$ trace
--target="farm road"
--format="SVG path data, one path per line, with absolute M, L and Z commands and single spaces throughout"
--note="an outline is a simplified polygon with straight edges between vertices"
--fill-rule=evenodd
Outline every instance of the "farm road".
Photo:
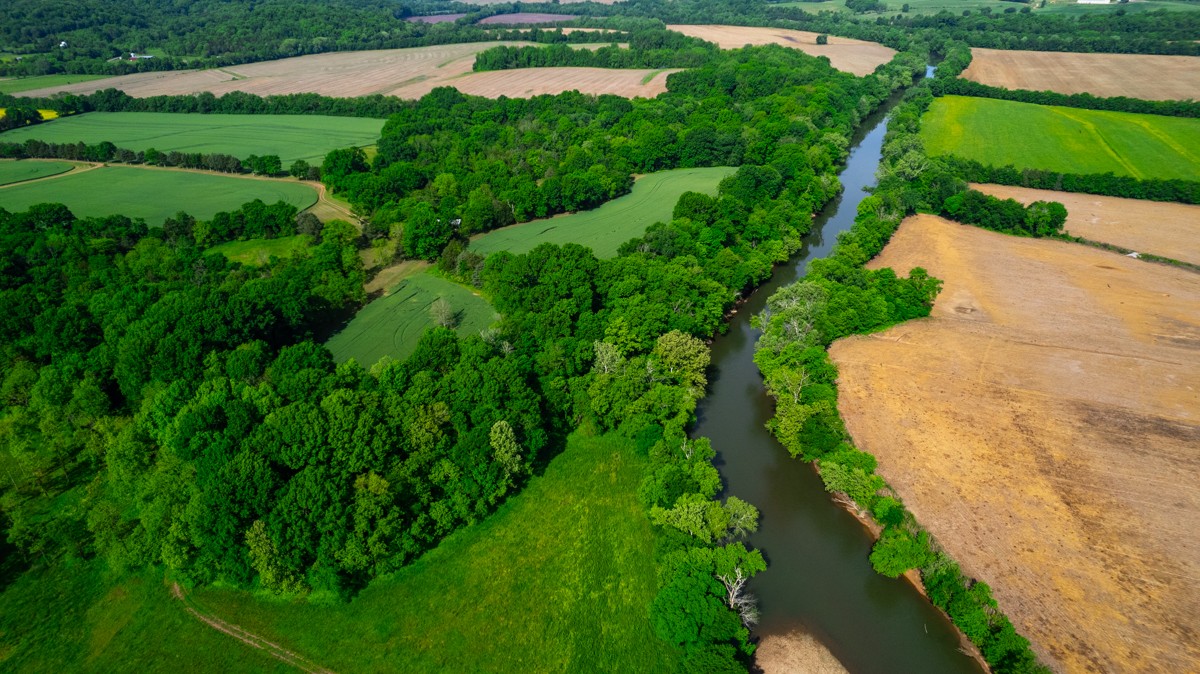
M 172 583 L 172 596 L 183 603 L 186 610 L 196 618 L 214 629 L 234 638 L 246 645 L 262 650 L 268 654 L 302 671 L 312 674 L 336 674 L 331 670 L 323 667 L 258 635 L 249 632 L 214 615 L 200 611 L 190 604 L 178 583 Z

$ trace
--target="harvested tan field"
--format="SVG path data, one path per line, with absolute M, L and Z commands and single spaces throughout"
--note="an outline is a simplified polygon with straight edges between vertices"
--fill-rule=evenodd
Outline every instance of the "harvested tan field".
M 1200 264 L 1200 206 L 1175 203 L 1150 201 L 987 184 L 971 184 L 972 188 L 1003 199 L 1012 198 L 1026 205 L 1034 201 L 1059 201 L 1067 207 L 1068 215 L 1065 230 L 1072 235 L 1195 264 Z
M 1200 541 L 1193 533 L 1200 519 L 1200 275 L 1070 243 L 1010 237 L 924 215 L 907 219 L 873 267 L 924 267 L 946 283 L 929 319 L 906 323 L 878 334 L 839 340 L 830 351 L 840 370 L 840 409 L 856 442 L 879 459 L 879 471 L 969 575 L 989 582 L 999 603 L 1041 658 L 1059 672 L 1200 672 Z
M 846 674 L 848 670 L 813 636 L 798 632 L 783 635 L 773 634 L 765 636 L 761 641 L 755 654 L 755 665 L 764 674 Z
M 208 91 L 219 95 L 232 91 L 242 91 L 259 95 L 314 93 L 330 96 L 345 97 L 379 94 L 418 98 L 438 86 L 445 86 L 447 79 L 470 73 L 476 53 L 499 45 L 528 46 L 529 42 L 483 42 L 407 49 L 328 53 L 247 64 L 212 70 L 144 73 L 97 80 L 68 86 L 22 92 L 25 96 L 45 96 L 61 91 L 84 94 L 108 88 L 118 88 L 135 97 L 187 94 Z
M 817 33 L 786 29 L 716 25 L 667 25 L 668 29 L 717 44 L 721 49 L 733 49 L 751 45 L 776 44 L 801 50 L 810 55 L 828 57 L 834 68 L 860 76 L 872 73 L 878 66 L 891 60 L 896 52 L 888 47 L 872 42 L 834 36 L 828 36 L 829 43 L 825 45 L 816 45 Z
M 521 98 L 544 94 L 555 94 L 571 90 L 577 90 L 586 94 L 612 94 L 628 98 L 641 97 L 652 98 L 666 91 L 666 77 L 679 69 L 655 70 L 627 70 L 575 67 L 549 67 L 473 73 L 441 84 L 453 86 L 463 93 L 494 98 L 505 96 L 512 98 Z
M 1152 100 L 1178 100 L 1193 99 L 1200 95 L 1200 57 L 1182 56 L 1021 51 L 973 48 L 971 63 L 961 76 L 966 79 L 993 86 L 1039 91 L 1047 90 L 1065 94 L 1088 93 L 1103 97 L 1123 96 Z
M 115 86 L 135 97 L 185 94 L 208 91 L 218 95 L 237 90 L 264 96 L 305 92 L 340 97 L 380 94 L 416 99 L 438 87 L 453 86 L 464 93 L 495 98 L 501 96 L 522 97 L 576 90 L 589 94 L 613 94 L 628 97 L 653 97 L 666 91 L 665 76 L 678 70 L 627 70 L 592 68 L 541 68 L 475 73 L 471 71 L 476 53 L 497 46 L 533 46 L 528 42 L 509 41 L 462 44 L 408 49 L 320 54 L 203 71 L 178 71 L 167 73 L 147 73 L 103 79 L 60 88 L 80 95 Z M 59 89 L 22 92 L 29 96 L 49 95 Z M 597 49 L 605 45 L 573 45 L 574 48 Z

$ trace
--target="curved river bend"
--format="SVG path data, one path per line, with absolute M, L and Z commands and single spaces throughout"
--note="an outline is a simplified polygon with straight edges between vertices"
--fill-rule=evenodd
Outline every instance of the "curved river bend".
M 751 296 L 731 319 L 728 333 L 713 342 L 709 393 L 700 403 L 693 435 L 709 437 L 718 453 L 717 464 L 728 492 L 755 504 L 761 511 L 759 531 L 747 542 L 762 551 L 770 568 L 753 580 L 753 589 L 760 601 L 761 622 L 755 632 L 759 636 L 803 631 L 817 637 L 853 674 L 940 673 L 981 673 L 978 662 L 958 651 L 959 639 L 950 622 L 906 581 L 888 579 L 875 573 L 867 560 L 873 540 L 862 524 L 831 501 L 812 466 L 792 458 L 764 426 L 774 410 L 752 358 L 759 332 L 750 326 L 750 317 L 762 309 L 769 295 L 804 274 L 808 260 L 827 256 L 839 233 L 848 229 L 879 165 L 888 112 L 900 100 L 896 95 L 864 122 L 852 140 L 851 152 L 840 179 L 845 190 L 819 215 L 801 253 Z

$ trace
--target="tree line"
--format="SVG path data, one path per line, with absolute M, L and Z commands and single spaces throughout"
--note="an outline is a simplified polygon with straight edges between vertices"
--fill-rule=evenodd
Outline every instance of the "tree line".
M 1101 174 L 1074 174 L 1034 169 L 1018 169 L 1010 165 L 1001 167 L 985 165 L 977 161 L 954 156 L 940 158 L 965 180 L 982 183 L 992 183 L 1032 188 L 1157 201 L 1169 201 L 1190 204 L 1200 204 L 1200 182 L 1177 179 L 1141 179 L 1109 173 Z
M 881 251 L 905 215 L 921 210 L 936 210 L 947 201 L 974 202 L 961 179 L 942 160 L 925 157 L 918 133 L 921 115 L 933 99 L 925 83 L 907 93 L 905 102 L 893 111 L 886 136 L 878 185 L 860 205 L 853 227 L 839 239 L 829 258 L 812 262 L 804 279 L 775 293 L 753 323 L 763 330 L 754 358 L 776 403 L 776 414 L 768 425 L 793 456 L 817 463 L 825 487 L 840 503 L 881 524 L 882 530 L 869 558 L 876 571 L 892 578 L 917 568 L 929 597 L 980 650 L 993 672 L 1047 672 L 998 606 L 985 583 L 969 579 L 905 507 L 897 495 L 876 472 L 875 457 L 854 447 L 837 410 L 837 370 L 825 349 L 838 337 L 875 331 L 895 323 L 927 315 L 942 283 L 917 267 L 900 279 L 892 269 L 867 270 L 863 265 Z M 1014 202 L 1023 219 L 1026 210 Z

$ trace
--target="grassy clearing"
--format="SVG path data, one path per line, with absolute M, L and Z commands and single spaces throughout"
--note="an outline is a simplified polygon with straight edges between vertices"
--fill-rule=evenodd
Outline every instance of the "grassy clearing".
M 329 340 L 326 345 L 339 363 L 354 358 L 362 365 L 369 368 L 385 356 L 404 358 L 414 350 L 422 334 L 435 324 L 429 309 L 437 299 L 444 298 L 458 314 L 457 331 L 461 334 L 475 334 L 491 325 L 498 317 L 486 300 L 461 286 L 429 273 L 423 273 L 404 280 L 388 296 L 375 300 L 362 309 L 347 326 Z
M 968 97 L 947 96 L 935 100 L 925 117 L 921 134 L 931 155 L 953 154 L 985 163 L 1084 174 L 1109 172 L 1142 179 L 1146 178 L 1200 180 L 1200 120 L 1174 117 L 1088 110 Z
M 270 672 L 291 673 L 295 670 L 251 648 L 242 647 L 231 638 L 197 621 L 179 601 L 173 600 L 160 575 L 150 573 L 118 578 L 107 572 L 99 561 L 22 575 L 0 592 L 0 671 L 17 673 L 68 672 L 158 672 L 173 674 L 218 672 L 243 673 Z
M 270 239 L 253 239 L 241 241 L 232 241 L 209 248 L 206 253 L 224 255 L 228 260 L 248 265 L 260 266 L 265 264 L 273 257 L 284 258 L 295 252 L 307 249 L 312 244 L 312 236 L 303 234 L 293 236 Z
M 109 77 L 105 75 L 85 75 L 60 74 L 56 75 L 49 75 L 19 78 L 10 78 L 0 79 L 0 93 L 9 94 L 47 87 L 69 85 Z
M 73 166 L 68 162 L 48 161 L 0 161 L 0 185 L 16 183 L 59 174 L 71 170 Z
M 191 596 L 198 606 L 338 672 L 664 672 L 676 669 L 671 650 L 655 638 L 646 611 L 656 589 L 652 531 L 637 502 L 636 490 L 645 466 L 623 439 L 575 435 L 539 478 L 482 523 L 455 533 L 437 548 L 393 576 L 374 582 L 349 604 L 330 606 L 264 601 L 243 593 L 219 589 L 197 591 Z
M 20 142 L 31 138 L 54 143 L 78 142 L 95 143 L 107 141 L 126 149 L 229 154 L 241 158 L 251 155 L 279 155 L 286 166 L 297 159 L 319 162 L 331 149 L 372 144 L 378 139 L 385 120 L 311 115 L 244 115 L 148 113 L 129 112 L 113 113 L 94 112 L 56 120 L 54 124 L 39 125 L 13 130 L 4 134 L 4 139 L 11 142 Z
M 523 223 L 487 233 L 471 243 L 472 249 L 484 254 L 504 250 L 516 253 L 527 252 L 542 243 L 566 244 L 575 243 L 589 247 L 601 258 L 613 258 L 621 244 L 643 233 L 647 227 L 657 222 L 669 222 L 678 197 L 684 192 L 692 191 L 715 195 L 719 181 L 737 169 L 728 167 L 684 169 L 654 173 L 638 179 L 629 194 L 604 204 L 594 210 Z
M 104 216 L 120 214 L 143 219 L 151 226 L 159 226 L 167 218 L 182 210 L 200 219 L 209 219 L 217 212 L 232 210 L 257 198 L 269 203 L 283 200 L 303 210 L 317 201 L 317 191 L 311 187 L 298 182 L 260 180 L 189 172 L 126 167 L 107 167 L 74 173 L 55 179 L 0 188 L 0 206 L 10 211 L 19 211 L 40 203 L 64 203 L 78 216 Z

